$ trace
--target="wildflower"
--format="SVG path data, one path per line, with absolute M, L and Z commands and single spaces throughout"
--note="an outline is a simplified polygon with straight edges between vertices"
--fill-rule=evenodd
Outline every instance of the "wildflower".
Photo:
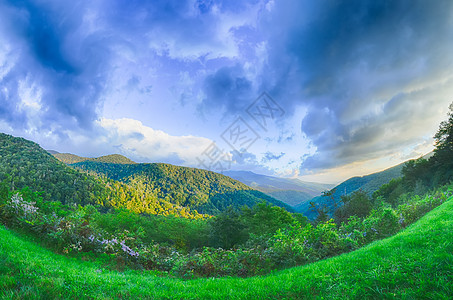
M 403 224 L 405 221 L 404 216 L 403 218 L 402 214 L 400 214 L 400 218 L 399 218 L 398 222 L 400 225 L 404 225 Z

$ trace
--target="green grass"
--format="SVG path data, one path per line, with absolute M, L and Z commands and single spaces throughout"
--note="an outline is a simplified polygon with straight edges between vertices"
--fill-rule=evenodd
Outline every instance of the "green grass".
M 416 223 L 393 237 L 373 243 L 359 250 L 305 266 L 289 269 L 264 276 L 245 279 L 237 278 L 203 279 L 184 281 L 179 279 L 160 277 L 151 272 L 129 271 L 119 272 L 103 269 L 99 264 L 55 254 L 37 245 L 29 239 L 0 227 L 0 297 L 4 299 L 32 299 L 36 298 L 47 299 L 117 299 L 121 298 L 178 299 L 296 299 L 304 298 L 335 299 L 383 299 L 392 298 L 415 299 L 449 299 L 453 293 L 453 199 L 450 200 L 432 211 Z

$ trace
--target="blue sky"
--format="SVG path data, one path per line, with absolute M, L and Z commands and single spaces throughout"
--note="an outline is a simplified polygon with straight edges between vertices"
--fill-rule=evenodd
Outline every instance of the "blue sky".
M 337 182 L 355 175 L 364 175 L 422 155 L 432 149 L 432 138 L 453 99 L 453 1 L 365 1 L 287 1 L 283 0 L 225 1 L 204 0 L 152 1 L 115 0 L 83 1 L 0 1 L 0 131 L 34 140 L 45 148 L 87 156 L 121 153 L 139 162 L 164 162 L 195 167 L 234 169 L 321 182 Z

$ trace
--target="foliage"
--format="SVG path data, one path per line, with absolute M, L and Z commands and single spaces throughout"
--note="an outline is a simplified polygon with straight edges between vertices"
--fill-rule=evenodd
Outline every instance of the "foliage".
M 179 207 L 185 207 L 203 214 L 217 215 L 231 206 L 238 210 L 244 205 L 252 207 L 263 200 L 291 211 L 290 207 L 279 201 L 261 192 L 254 190 L 238 181 L 217 173 L 200 169 L 183 167 L 160 163 L 144 164 L 117 164 L 87 161 L 71 165 L 80 170 L 96 173 L 125 185 L 138 192 L 138 194 L 161 203 L 166 203 Z M 126 195 L 119 195 L 119 202 L 114 207 L 122 207 L 127 198 Z M 142 198 L 137 201 L 142 202 Z
M 107 255 L 115 259 L 117 268 L 122 270 L 127 267 L 150 269 L 185 278 L 224 276 L 253 276 L 288 267 L 310 263 L 353 250 L 380 239 L 389 237 L 416 221 L 432 209 L 446 202 L 452 195 L 452 188 L 449 184 L 439 189 L 439 183 L 448 180 L 450 170 L 435 167 L 440 161 L 447 165 L 445 150 L 438 150 L 431 158 L 408 163 L 403 168 L 403 178 L 389 182 L 376 192 L 371 200 L 368 193 L 360 190 L 343 198 L 343 206 L 337 210 L 335 223 L 326 212 L 314 224 L 297 214 L 292 214 L 283 208 L 268 204 L 262 194 L 226 177 L 211 172 L 162 164 L 118 164 L 91 162 L 82 162 L 78 166 L 84 166 L 86 174 L 52 166 L 68 176 L 68 180 L 82 175 L 99 187 L 98 194 L 91 191 L 78 203 L 74 201 L 49 201 L 46 192 L 38 194 L 36 188 L 41 181 L 32 176 L 19 182 L 23 185 L 18 190 L 17 173 L 25 170 L 17 160 L 11 164 L 9 160 L 2 161 L 2 168 L 13 171 L 12 176 L 3 175 L 5 179 L 0 186 L 0 219 L 3 224 L 20 231 L 29 233 L 50 245 L 57 251 L 74 255 L 86 254 Z M 36 163 L 48 158 L 36 149 L 25 153 L 21 147 L 28 148 L 16 140 L 20 153 L 27 157 L 30 153 L 40 158 L 31 160 Z M 153 215 L 173 214 L 192 216 L 193 220 Z M 198 215 L 195 208 L 218 215 L 211 218 Z M 32 190 L 26 187 L 25 182 L 32 182 Z M 326 196 L 334 198 L 335 191 Z M 5 147 L 9 147 L 12 141 L 7 141 Z M 90 176 L 91 172 L 96 172 L 97 176 Z M 58 191 L 51 189 L 52 195 Z M 57 162 L 49 160 L 50 164 Z
M 252 208 L 245 207 L 240 211 L 229 209 L 208 221 L 186 219 L 171 217 L 138 215 L 126 210 L 119 210 L 112 214 L 102 214 L 93 206 L 75 207 L 51 205 L 40 198 L 38 194 L 26 188 L 16 193 L 8 192 L 9 197 L 0 209 L 1 220 L 5 225 L 31 233 L 59 252 L 73 255 L 79 253 L 93 253 L 99 255 L 110 255 L 115 259 L 117 268 L 122 269 L 126 266 L 157 270 L 186 278 L 221 276 L 239 276 L 244 277 L 268 273 L 273 270 L 310 263 L 356 249 L 377 239 L 388 237 L 419 218 L 429 210 L 445 202 L 447 198 L 453 194 L 451 188 L 440 190 L 433 196 L 411 198 L 410 202 L 394 209 L 389 205 L 382 205 L 372 210 L 370 214 L 363 218 L 353 216 L 339 226 L 331 220 L 313 225 L 298 214 L 291 214 L 281 208 L 262 203 Z M 215 247 L 206 247 L 207 243 Z
M 42 197 L 47 201 L 59 201 L 64 204 L 95 204 L 97 200 L 102 196 L 104 190 L 101 184 L 93 178 L 80 173 L 67 167 L 41 148 L 35 143 L 21 138 L 17 138 L 4 134 L 0 134 L 0 181 L 6 180 L 11 191 L 19 190 L 27 186 L 36 191 L 42 191 Z
M 335 212 L 335 219 L 338 224 L 340 224 L 345 221 L 351 216 L 356 216 L 360 218 L 366 217 L 370 212 L 372 208 L 371 200 L 367 194 L 363 190 L 358 190 L 349 195 L 342 196 L 343 206 L 339 207 Z
M 400 181 L 395 181 L 381 187 L 373 196 L 376 199 L 383 197 L 381 199 L 395 206 L 400 203 L 404 203 L 404 199 L 408 196 L 404 194 L 410 192 L 409 197 L 413 195 L 417 195 L 422 196 L 427 192 L 440 186 L 445 185 L 453 180 L 453 104 L 452 102 L 448 116 L 448 120 L 441 123 L 439 129 L 434 137 L 435 141 L 435 149 L 433 154 L 429 159 L 421 158 L 407 162 L 404 166 L 402 172 L 403 176 Z
M 91 174 L 80 172 L 71 168 L 60 162 L 47 152 L 41 148 L 36 143 L 4 134 L 0 134 L 0 180 L 13 192 L 28 186 L 32 191 L 41 191 L 43 200 L 49 202 L 60 202 L 65 205 L 73 206 L 89 204 L 99 206 L 105 211 L 112 208 L 126 208 L 137 213 L 181 216 L 188 218 L 203 218 L 200 214 L 187 208 L 170 202 L 169 197 L 158 197 L 152 193 L 145 193 L 139 184 L 128 185 Z
M 104 258 L 99 256 L 94 261 L 86 254 L 76 259 L 55 254 L 41 247 L 29 238 L 17 234 L 0 226 L 0 298 L 9 299 L 117 299 L 125 298 L 144 299 L 296 299 L 302 298 L 347 299 L 383 299 L 390 298 L 413 299 L 449 299 L 453 293 L 453 283 L 451 276 L 453 241 L 453 202 L 449 201 L 431 212 L 414 225 L 393 237 L 375 243 L 353 252 L 304 266 L 274 273 L 245 279 L 231 278 L 210 278 L 194 280 L 181 280 L 167 277 L 157 271 L 129 270 L 122 272 L 110 270 L 103 265 Z M 218 256 L 210 254 L 216 262 Z M 209 265 L 207 260 L 205 266 Z
M 312 220 L 316 219 L 319 214 L 317 210 L 310 209 L 310 202 L 316 203 L 321 208 L 323 208 L 323 212 L 328 216 L 333 216 L 337 208 L 336 204 L 342 204 L 341 197 L 351 195 L 353 192 L 361 190 L 365 192 L 369 197 L 383 185 L 402 176 L 401 171 L 404 164 L 401 164 L 383 171 L 364 176 L 351 178 L 336 186 L 330 191 L 331 193 L 316 197 L 308 201 L 302 203 L 295 208 L 296 211 L 304 214 Z
M 97 158 L 93 158 L 81 157 L 73 154 L 67 153 L 53 153 L 55 154 L 51 154 L 60 161 L 66 164 L 72 164 L 81 162 L 86 161 L 91 161 L 107 163 L 124 164 L 135 164 L 135 162 L 124 156 L 117 154 L 108 155 L 99 157 Z

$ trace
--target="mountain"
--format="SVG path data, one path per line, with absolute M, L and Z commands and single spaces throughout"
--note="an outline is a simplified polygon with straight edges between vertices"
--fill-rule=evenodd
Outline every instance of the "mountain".
M 379 189 L 384 184 L 386 184 L 395 178 L 398 178 L 402 176 L 401 172 L 405 162 L 383 171 L 364 176 L 356 177 L 351 178 L 334 187 L 333 197 L 336 203 L 341 203 L 341 196 L 350 194 L 360 189 L 364 191 L 371 196 L 373 192 Z M 312 219 L 315 217 L 315 213 L 309 209 L 311 201 L 312 202 L 323 205 L 326 204 L 331 212 L 333 210 L 331 198 L 324 196 L 317 196 L 310 200 L 305 201 L 296 206 L 295 210 L 303 214 Z
M 59 201 L 64 204 L 74 203 L 81 204 L 95 203 L 97 197 L 103 189 L 102 184 L 93 178 L 70 168 L 56 159 L 49 153 L 41 148 L 38 144 L 28 140 L 11 136 L 6 134 L 0 133 L 0 181 L 7 180 L 12 190 L 16 190 L 21 189 L 27 186 L 36 191 L 42 192 L 42 197 L 49 201 L 54 200 Z
M 283 202 L 293 207 L 305 201 L 310 200 L 314 197 L 321 195 L 322 192 L 333 187 L 334 185 L 309 182 L 305 182 L 297 179 L 282 178 L 258 174 L 248 171 L 226 171 L 224 174 L 243 183 Z
M 199 216 L 197 212 L 191 212 L 190 209 L 173 204 L 166 199 L 159 198 L 153 195 L 147 195 L 125 184 L 111 180 L 96 177 L 69 167 L 57 159 L 34 142 L 21 138 L 14 137 L 0 132 L 0 181 L 6 181 L 12 191 L 27 187 L 36 192 L 40 192 L 44 201 L 54 201 L 73 206 L 90 204 L 112 208 L 126 208 L 134 212 L 165 215 L 169 214 L 191 218 Z
M 261 201 L 265 201 L 292 210 L 288 206 L 277 200 L 228 177 L 209 171 L 180 167 L 163 164 L 137 164 L 119 155 L 112 155 L 83 161 L 73 165 L 80 169 L 84 169 L 84 173 L 68 166 L 57 159 L 34 142 L 0 133 L 0 181 L 6 181 L 13 191 L 27 187 L 37 192 L 41 192 L 44 201 L 58 201 L 63 204 L 80 205 L 90 204 L 103 206 L 107 208 L 126 208 L 134 212 L 163 215 L 174 215 L 192 218 L 198 216 L 198 210 L 203 213 L 218 214 L 230 206 L 238 209 L 244 205 L 253 206 Z M 70 157 L 77 160 L 78 156 L 65 154 L 66 158 Z M 106 175 L 100 177 L 92 172 Z M 110 163 L 119 161 L 122 163 Z
M 91 161 L 108 163 L 125 164 L 135 164 L 135 162 L 124 156 L 117 154 L 115 154 L 103 156 L 96 158 L 90 158 L 78 156 L 70 153 L 59 153 L 55 151 L 49 150 L 51 151 L 47 151 L 50 153 L 55 157 L 62 162 L 66 164 L 72 164 L 84 161 Z
M 244 205 L 251 207 L 260 202 L 264 201 L 285 208 L 290 211 L 293 211 L 289 206 L 280 201 L 227 176 L 206 170 L 176 166 L 168 164 L 158 163 L 124 164 L 105 163 L 97 161 L 84 161 L 69 165 L 77 169 L 103 175 L 110 179 L 124 183 L 133 188 L 166 200 L 173 204 L 189 208 L 205 214 L 217 214 L 223 211 L 229 206 L 236 208 L 240 208 Z
M 83 157 L 78 156 L 73 154 L 67 153 L 54 153 L 48 152 L 50 153 L 57 159 L 62 162 L 66 164 L 70 164 L 79 162 L 89 160 L 89 158 Z

